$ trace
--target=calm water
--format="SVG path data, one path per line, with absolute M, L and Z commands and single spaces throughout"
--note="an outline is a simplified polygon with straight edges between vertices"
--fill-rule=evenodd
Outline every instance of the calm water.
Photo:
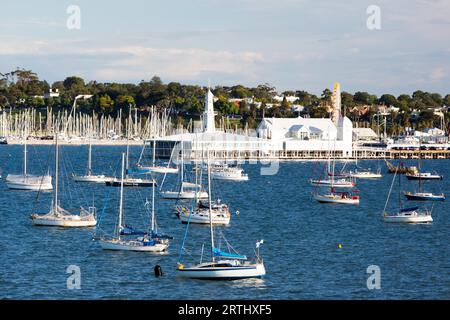
M 307 182 L 312 172 L 323 165 L 311 162 L 281 162 L 278 174 L 271 176 L 260 175 L 260 165 L 243 165 L 251 179 L 247 182 L 223 182 L 215 185 L 220 198 L 229 203 L 233 212 L 240 211 L 239 215 L 233 214 L 230 226 L 221 229 L 229 241 L 243 254 L 252 255 L 255 242 L 262 237 L 265 242 L 261 249 L 268 275 L 262 280 L 243 280 L 231 282 L 218 282 L 180 279 L 175 277 L 175 268 L 185 228 L 171 212 L 173 202 L 157 199 L 158 224 L 165 233 L 175 236 L 166 255 L 104 251 L 92 239 L 92 229 L 63 229 L 32 226 L 29 215 L 35 205 L 41 213 L 49 209 L 52 193 L 42 194 L 36 202 L 36 193 L 10 190 L 0 179 L 0 256 L 2 263 L 0 269 L 0 297 L 23 299 L 312 299 L 450 299 L 450 216 L 448 202 L 436 204 L 433 213 L 434 223 L 429 225 L 387 225 L 382 220 L 381 215 L 392 177 L 386 173 L 382 179 L 373 181 L 360 180 L 358 185 L 362 199 L 359 206 L 322 205 L 310 200 L 311 188 Z M 117 216 L 118 189 L 92 184 L 75 184 L 62 178 L 62 202 L 64 207 L 95 202 L 100 209 L 108 202 L 101 220 L 102 229 L 112 232 Z M 151 198 L 151 189 L 125 189 L 126 222 L 144 227 L 148 220 L 143 205 L 145 198 Z M 102 147 L 94 147 L 94 173 L 113 173 L 118 167 L 124 147 Z M 84 173 L 87 160 L 87 147 L 63 146 L 64 159 L 61 171 Z M 0 146 L 0 166 L 4 180 L 7 173 L 20 173 L 22 164 L 22 146 Z M 185 262 L 196 262 L 202 243 L 208 241 L 208 227 L 194 225 L 189 228 L 187 247 L 193 257 L 185 256 Z M 30 147 L 30 171 L 37 173 L 52 162 L 52 148 L 45 146 Z M 448 192 L 450 175 L 449 160 L 423 161 L 426 169 L 437 170 L 447 178 L 442 182 L 428 183 L 431 190 Z M 81 290 L 68 290 L 66 268 L 70 265 L 78 265 L 81 269 Z M 378 265 L 381 269 L 381 290 L 367 290 L 368 265 Z M 154 278 L 153 267 L 161 264 L 165 277 Z M 384 163 L 361 161 L 364 166 L 381 166 L 385 172 Z M 134 146 L 132 163 L 138 157 L 140 149 Z M 175 183 L 175 177 L 171 177 L 165 186 L 169 187 Z M 414 189 L 414 184 L 405 180 L 403 185 Z M 391 202 L 394 206 L 398 200 L 394 195 Z

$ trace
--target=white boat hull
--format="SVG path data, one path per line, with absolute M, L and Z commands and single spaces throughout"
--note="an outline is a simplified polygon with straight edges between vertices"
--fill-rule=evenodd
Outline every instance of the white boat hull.
M 47 218 L 43 216 L 36 215 L 32 215 L 32 221 L 34 225 L 39 226 L 46 226 L 69 227 L 95 227 L 98 221 L 94 218 L 90 219 L 82 219 L 78 216 L 72 216 L 75 218 Z
M 354 182 L 350 182 L 346 181 L 345 182 L 341 181 L 335 181 L 333 182 L 329 180 L 310 180 L 311 184 L 315 186 L 322 186 L 338 188 L 350 188 L 355 187 L 356 184 Z
M 384 221 L 390 223 L 429 223 L 433 222 L 433 218 L 432 218 L 431 214 L 416 214 L 415 212 L 412 214 L 405 214 L 391 215 L 385 214 L 384 217 Z
M 105 182 L 114 180 L 114 178 L 103 176 L 105 175 L 91 175 L 81 176 L 73 175 L 72 177 L 75 182 L 81 182 L 100 183 L 105 183 Z
M 144 166 L 139 167 L 140 170 L 145 170 L 149 172 L 165 174 L 174 174 L 178 173 L 178 168 L 165 167 L 161 166 L 148 166 L 150 167 Z
M 249 278 L 259 278 L 265 275 L 266 273 L 264 265 L 262 264 L 247 265 L 236 267 L 227 267 L 223 268 L 219 267 L 203 268 L 199 267 L 185 268 L 179 268 L 177 269 L 179 277 L 195 279 L 214 280 L 233 280 Z
M 239 181 L 247 181 L 249 180 L 248 175 L 244 174 L 240 175 L 233 175 L 218 173 L 211 173 L 211 178 L 217 180 Z
M 195 191 L 187 191 L 181 192 L 165 191 L 160 193 L 161 197 L 164 199 L 196 199 L 194 198 L 201 199 L 207 199 L 208 197 L 208 193 L 206 192 L 197 192 L 197 196 Z
M 354 178 L 363 179 L 374 179 L 381 178 L 382 176 L 381 174 L 375 173 L 366 173 L 360 172 L 362 173 L 350 173 L 350 177 Z
M 168 248 L 168 244 L 158 243 L 151 245 L 143 245 L 141 241 L 137 241 L 115 240 L 100 240 L 101 247 L 105 250 L 122 251 L 148 252 L 164 252 Z
M 314 199 L 321 203 L 328 203 L 347 204 L 351 204 L 356 205 L 360 203 L 359 197 L 357 198 L 349 197 L 351 198 L 343 198 L 337 195 L 313 195 Z
M 209 214 L 205 213 L 206 214 L 197 214 L 195 213 L 191 215 L 190 214 L 180 213 L 179 218 L 182 223 L 186 223 L 205 224 L 210 224 L 210 219 Z M 230 222 L 231 215 L 230 214 L 220 213 L 213 213 L 212 218 L 212 223 L 216 225 L 228 225 Z
M 36 176 L 28 176 L 26 177 L 22 176 L 8 175 L 5 180 L 6 183 L 9 189 L 18 190 L 38 191 L 43 190 L 51 190 L 53 189 L 51 176 L 46 176 L 42 177 Z

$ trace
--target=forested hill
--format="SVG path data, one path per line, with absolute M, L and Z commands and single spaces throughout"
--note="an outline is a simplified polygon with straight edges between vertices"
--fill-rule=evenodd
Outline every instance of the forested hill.
M 206 87 L 195 85 L 185 85 L 177 82 L 163 83 L 159 77 L 155 76 L 148 81 L 144 80 L 137 84 L 129 83 L 101 83 L 94 80 L 87 82 L 78 76 L 70 76 L 63 80 L 51 84 L 44 80 L 31 70 L 17 69 L 17 70 L 0 74 L 0 108 L 6 109 L 37 108 L 51 107 L 55 109 L 71 108 L 75 96 L 82 94 L 94 95 L 91 99 L 77 101 L 78 109 L 84 112 L 95 111 L 99 113 L 115 115 L 120 108 L 126 113 L 130 106 L 136 107 L 144 113 L 150 105 L 161 109 L 170 107 L 175 119 L 198 118 L 203 110 L 203 99 Z M 238 84 L 233 86 L 217 86 L 211 89 L 218 99 L 214 104 L 219 116 L 237 115 L 243 126 L 246 122 L 251 127 L 255 126 L 258 120 L 264 116 L 291 117 L 301 114 L 317 117 L 327 116 L 326 106 L 330 104 L 332 92 L 327 88 L 318 96 L 300 89 L 282 92 L 277 92 L 276 88 L 266 83 L 251 88 Z M 378 96 L 365 92 L 342 92 L 341 96 L 342 100 L 343 112 L 354 121 L 372 123 L 374 116 L 382 107 L 385 113 L 387 107 L 391 115 L 391 126 L 398 125 L 397 131 L 409 125 L 419 127 L 438 125 L 440 118 L 435 114 L 438 109 L 447 115 L 446 107 L 450 105 L 450 94 L 444 95 L 417 90 L 410 94 L 402 94 L 397 97 L 388 93 Z M 54 97 L 47 96 L 50 90 L 58 94 Z

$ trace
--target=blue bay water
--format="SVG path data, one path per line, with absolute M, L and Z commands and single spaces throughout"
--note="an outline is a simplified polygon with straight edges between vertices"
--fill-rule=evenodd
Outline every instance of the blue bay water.
M 41 212 L 48 211 L 53 193 L 42 193 L 36 202 L 36 193 L 8 190 L 4 180 L 7 173 L 21 173 L 23 150 L 21 146 L 0 146 L 0 167 L 3 178 L 0 182 L 0 297 L 16 299 L 450 299 L 450 265 L 449 261 L 450 231 L 449 202 L 435 204 L 433 211 L 434 222 L 429 225 L 390 225 L 383 222 L 381 215 L 393 176 L 386 173 L 384 162 L 360 161 L 363 166 L 382 166 L 384 177 L 378 180 L 358 180 L 361 202 L 359 206 L 324 205 L 314 202 L 310 196 L 312 189 L 308 182 L 312 172 L 321 169 L 324 163 L 312 162 L 281 162 L 277 175 L 260 175 L 261 164 L 245 164 L 244 168 L 251 178 L 248 182 L 214 182 L 216 193 L 234 211 L 230 226 L 218 228 L 240 253 L 252 256 L 256 240 L 265 239 L 261 249 L 267 272 L 266 277 L 260 280 L 244 280 L 225 282 L 178 279 L 175 270 L 185 229 L 172 212 L 173 202 L 157 198 L 156 206 L 159 226 L 162 231 L 173 236 L 168 253 L 163 255 L 140 253 L 103 251 L 92 238 L 93 229 L 63 229 L 32 226 L 29 216 L 34 206 Z M 94 184 L 78 184 L 63 178 L 61 184 L 62 203 L 65 208 L 94 202 L 100 210 L 107 203 L 101 222 L 101 228 L 112 233 L 117 216 L 118 189 Z M 126 222 L 144 228 L 149 219 L 143 205 L 146 198 L 151 199 L 151 188 L 125 190 Z M 93 169 L 95 173 L 111 174 L 119 168 L 120 156 L 126 147 L 99 146 L 93 148 Z M 87 165 L 87 146 L 62 146 L 62 171 L 84 173 Z M 196 262 L 203 243 L 208 244 L 209 230 L 207 226 L 192 225 L 189 230 L 186 246 L 192 257 L 184 256 L 184 262 Z M 53 151 L 51 146 L 30 146 L 29 163 L 31 173 L 41 173 L 48 164 L 53 165 Z M 429 170 L 435 170 L 444 175 L 444 181 L 425 184 L 430 190 L 449 192 L 450 169 L 448 160 L 425 160 L 422 166 Z M 366 270 L 369 265 L 378 265 L 381 270 L 381 290 L 368 290 L 366 284 L 368 276 Z M 78 265 L 81 270 L 81 290 L 68 290 L 66 268 L 70 265 Z M 153 271 L 154 265 L 161 265 L 164 277 L 154 278 Z M 132 147 L 132 163 L 138 159 L 140 148 Z M 169 188 L 175 184 L 176 176 L 170 176 L 164 188 Z M 397 204 L 397 183 L 389 207 Z M 416 184 L 403 180 L 404 189 L 414 189 Z

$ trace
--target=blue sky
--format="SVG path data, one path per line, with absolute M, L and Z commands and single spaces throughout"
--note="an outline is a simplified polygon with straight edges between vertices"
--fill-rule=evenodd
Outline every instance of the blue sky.
M 87 81 L 94 79 L 107 82 L 137 82 L 150 79 L 155 74 L 160 76 L 164 82 L 174 81 L 205 85 L 210 81 L 211 85 L 229 85 L 240 84 L 251 86 L 268 82 L 280 91 L 290 89 L 302 89 L 318 94 L 325 88 L 331 88 L 334 81 L 340 81 L 343 90 L 353 92 L 362 90 L 377 94 L 386 93 L 411 93 L 418 89 L 445 94 L 450 93 L 450 0 L 344 0 L 340 1 L 304 0 L 159 0 L 149 1 L 139 0 L 117 1 L 111 0 L 83 1 L 39 0 L 41 1 L 2 0 L 0 11 L 0 72 L 7 72 L 19 67 L 30 69 L 51 83 L 71 75 L 81 76 Z M 366 8 L 372 4 L 381 7 L 381 30 L 368 30 Z M 81 30 L 70 30 L 65 26 L 69 15 L 65 12 L 69 5 L 78 5 L 81 10 Z

